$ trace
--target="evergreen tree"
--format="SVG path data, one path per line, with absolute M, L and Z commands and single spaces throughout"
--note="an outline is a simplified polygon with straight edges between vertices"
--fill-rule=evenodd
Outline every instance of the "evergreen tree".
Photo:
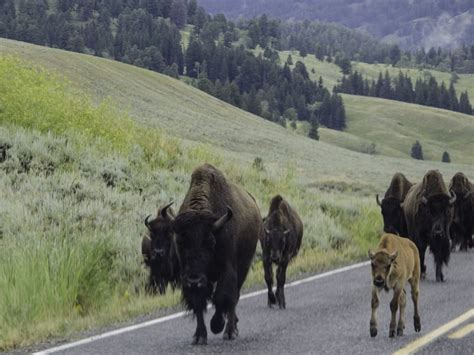
M 460 112 L 471 115 L 473 114 L 473 110 L 471 105 L 469 99 L 467 91 L 466 91 L 461 94 L 459 104 L 459 112 Z
M 455 111 L 459 111 L 459 103 L 456 92 L 452 81 L 450 84 L 449 90 L 450 104 L 450 110 Z
M 423 160 L 423 154 L 422 147 L 419 141 L 417 140 L 413 145 L 411 149 L 411 157 L 415 159 L 422 160 Z
M 442 157 L 442 162 L 449 163 L 451 162 L 450 156 L 448 152 L 446 151 L 444 151 Z
M 319 131 L 318 133 L 319 124 L 316 116 L 312 114 L 310 122 L 311 125 L 308 133 L 308 137 L 315 140 L 319 140 Z
M 294 65 L 293 64 L 293 62 L 291 54 L 289 54 L 287 58 L 286 63 L 287 64 L 290 66 Z
M 187 22 L 187 9 L 186 4 L 184 0 L 173 0 L 170 11 L 169 15 L 172 22 L 180 29 L 184 28 Z

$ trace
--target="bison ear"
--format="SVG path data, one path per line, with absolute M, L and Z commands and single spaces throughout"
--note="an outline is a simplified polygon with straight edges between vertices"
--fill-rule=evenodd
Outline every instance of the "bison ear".
M 398 251 L 393 252 L 395 253 L 390 254 L 390 260 L 392 264 L 396 259 L 398 255 Z
M 372 250 L 368 250 L 368 255 L 371 260 L 373 260 L 374 256 L 375 258 L 375 254 Z
M 449 201 L 449 204 L 452 205 L 453 205 L 456 200 L 457 197 L 455 193 L 451 190 L 450 192 L 451 198 Z
M 213 227 L 213 231 L 217 231 L 221 229 L 232 217 L 233 216 L 233 212 L 231 208 L 228 205 L 227 208 L 227 212 L 215 222 L 214 221 Z

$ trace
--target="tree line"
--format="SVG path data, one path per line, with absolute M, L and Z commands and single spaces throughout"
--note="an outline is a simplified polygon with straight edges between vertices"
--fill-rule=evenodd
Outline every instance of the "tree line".
M 0 36 L 48 46 L 110 58 L 163 73 L 177 78 L 182 75 L 189 77 L 191 83 L 200 89 L 220 99 L 245 110 L 284 125 L 289 118 L 288 112 L 293 108 L 297 120 L 311 121 L 316 130 L 320 122 L 330 128 L 341 129 L 345 128 L 345 112 L 341 96 L 328 91 L 323 85 L 322 80 L 315 82 L 310 79 L 305 65 L 299 61 L 294 66 L 280 64 L 278 53 L 269 49 L 262 55 L 255 55 L 244 46 L 235 44 L 240 38 L 240 32 L 237 26 L 222 15 L 209 16 L 194 0 L 86 0 L 82 1 L 58 0 L 51 6 L 48 0 L 20 0 L 17 7 L 14 0 L 4 0 L 0 5 Z M 193 25 L 187 49 L 183 49 L 180 29 L 187 25 Z
M 335 92 L 366 96 L 377 97 L 405 102 L 440 108 L 472 115 L 473 109 L 467 91 L 461 93 L 459 100 L 452 81 L 448 88 L 443 81 L 440 85 L 432 75 L 424 79 L 418 78 L 414 85 L 410 77 L 400 71 L 397 77 L 392 78 L 387 70 L 384 75 L 380 72 L 377 80 L 368 80 L 361 74 L 355 71 L 343 76 L 341 83 L 334 88 Z

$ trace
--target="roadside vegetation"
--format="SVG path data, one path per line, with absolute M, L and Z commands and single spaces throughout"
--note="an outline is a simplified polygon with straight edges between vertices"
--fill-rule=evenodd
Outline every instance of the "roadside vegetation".
M 44 69 L 11 57 L 0 57 L 0 193 L 2 217 L 0 243 L 0 349 L 7 350 L 54 337 L 66 336 L 76 331 L 120 321 L 179 304 L 179 294 L 170 292 L 165 296 L 149 297 L 143 293 L 146 274 L 140 253 L 140 239 L 144 232 L 143 219 L 164 203 L 174 200 L 178 207 L 187 189 L 190 173 L 198 164 L 209 162 L 221 168 L 229 179 L 242 185 L 256 196 L 264 215 L 271 196 L 279 192 L 292 202 L 305 221 L 304 249 L 289 271 L 292 277 L 356 260 L 365 255 L 367 245 L 375 244 L 380 222 L 372 199 L 354 194 L 342 194 L 303 188 L 298 184 L 291 165 L 285 170 L 275 170 L 265 164 L 265 160 L 244 166 L 213 152 L 205 145 L 185 145 L 157 129 L 141 126 L 123 113 L 114 110 L 112 101 L 93 104 L 90 97 Z M 260 262 L 257 256 L 246 287 L 259 287 L 264 284 Z

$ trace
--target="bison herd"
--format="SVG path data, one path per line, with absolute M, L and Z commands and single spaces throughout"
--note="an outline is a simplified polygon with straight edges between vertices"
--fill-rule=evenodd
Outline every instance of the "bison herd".
M 268 215 L 263 219 L 254 197 L 242 188 L 227 180 L 221 171 L 209 164 L 204 164 L 193 171 L 188 191 L 178 212 L 174 212 L 171 203 L 161 207 L 155 217 L 148 216 L 144 221 L 149 233 L 142 239 L 142 252 L 145 264 L 150 270 L 146 291 L 165 293 L 168 286 L 180 288 L 185 307 L 195 315 L 197 325 L 192 344 L 207 344 L 207 328 L 204 322 L 204 316 L 209 300 L 214 305 L 215 311 L 210 323 L 210 329 L 215 335 L 224 331 L 224 339 L 234 339 L 238 334 L 236 307 L 240 296 L 240 292 L 255 254 L 257 243 L 261 245 L 265 279 L 268 289 L 268 307 L 278 304 L 279 308 L 286 308 L 284 288 L 288 263 L 297 256 L 301 245 L 303 233 L 303 223 L 294 208 L 279 194 L 271 199 Z M 406 298 L 405 283 L 410 282 L 412 299 L 415 306 L 414 327 L 418 332 L 421 328 L 418 306 L 419 280 L 427 274 L 423 256 L 429 246 L 434 256 L 436 268 L 436 281 L 444 281 L 442 265 L 448 263 L 451 250 L 459 244 L 462 250 L 473 246 L 472 240 L 474 204 L 473 186 L 463 173 L 456 174 L 447 188 L 440 173 L 433 170 L 428 172 L 419 184 L 411 184 L 402 173 L 395 174 L 382 200 L 376 195 L 376 201 L 381 207 L 386 235 L 381 238 L 378 249 L 374 252 L 369 252 L 373 274 L 372 313 L 370 324 L 370 336 L 377 335 L 377 324 L 375 314 L 378 304 L 378 294 L 381 289 L 394 289 L 394 297 L 391 303 L 392 319 L 390 326 L 390 336 L 403 334 Z M 276 293 L 273 292 L 273 264 L 276 264 Z M 400 307 L 400 317 L 397 329 L 394 317 Z

